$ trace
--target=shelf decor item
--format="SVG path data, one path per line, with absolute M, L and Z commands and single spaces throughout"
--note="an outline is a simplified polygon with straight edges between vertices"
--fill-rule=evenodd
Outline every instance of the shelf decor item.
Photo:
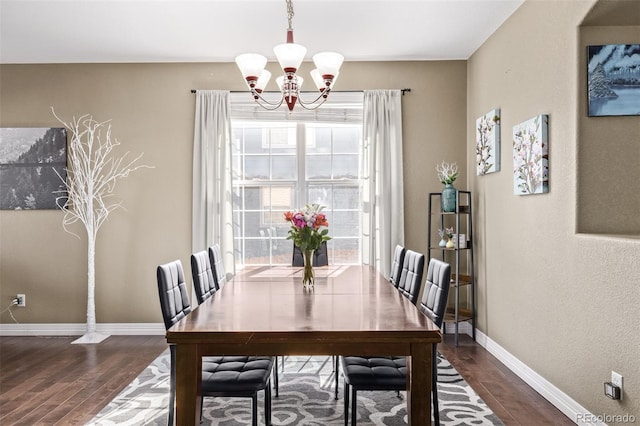
M 324 213 L 322 213 L 324 207 L 317 204 L 307 204 L 304 209 L 301 209 L 295 212 L 289 211 L 284 213 L 285 220 L 291 223 L 291 227 L 287 239 L 293 240 L 295 246 L 299 247 L 303 255 L 304 263 L 303 278 L 302 282 L 305 289 L 313 288 L 315 280 L 315 275 L 313 269 L 313 254 L 322 244 L 322 243 L 331 239 L 328 235 L 328 228 L 329 224 Z
M 439 246 L 439 247 L 444 248 L 446 247 L 447 241 L 445 238 L 446 234 L 446 231 L 442 229 L 439 229 L 438 232 L 440 237 Z
M 456 212 L 456 203 L 457 191 L 453 184 L 458 176 L 458 169 L 456 163 L 447 163 L 443 161 L 443 162 L 436 166 L 436 169 L 440 182 L 445 185 L 442 192 L 441 202 L 442 212 Z

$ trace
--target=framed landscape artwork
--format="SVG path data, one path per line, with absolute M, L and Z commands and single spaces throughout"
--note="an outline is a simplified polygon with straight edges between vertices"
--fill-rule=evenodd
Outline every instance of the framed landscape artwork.
M 476 157 L 477 175 L 482 175 L 499 171 L 500 169 L 500 109 L 495 109 L 476 120 Z
M 59 176 L 66 178 L 67 144 L 66 128 L 0 128 L 0 210 L 57 209 L 56 198 L 65 195 L 65 187 Z
M 588 46 L 587 84 L 588 88 L 588 116 L 611 116 L 640 115 L 640 44 L 613 44 L 611 45 L 598 45 Z
M 514 194 L 521 195 L 547 193 L 548 191 L 549 164 L 548 151 L 548 115 L 542 114 L 513 127 L 513 152 L 514 174 Z

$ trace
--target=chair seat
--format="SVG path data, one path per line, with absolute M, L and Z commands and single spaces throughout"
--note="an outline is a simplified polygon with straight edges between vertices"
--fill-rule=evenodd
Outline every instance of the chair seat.
M 407 369 L 405 357 L 371 357 L 345 356 L 341 360 L 344 376 L 348 383 L 359 390 L 406 390 Z
M 267 386 L 273 366 L 273 357 L 249 356 L 215 356 L 213 357 L 203 357 L 202 372 L 202 390 L 204 394 L 212 394 L 251 393 L 256 392 L 263 389 Z

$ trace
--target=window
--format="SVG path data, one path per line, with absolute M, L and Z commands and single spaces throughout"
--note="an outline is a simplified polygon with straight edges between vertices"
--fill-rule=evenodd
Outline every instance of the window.
M 289 225 L 282 217 L 285 211 L 301 207 L 308 203 L 318 203 L 325 206 L 332 238 L 328 243 L 329 263 L 334 264 L 352 264 L 361 262 L 361 226 L 360 222 L 362 162 L 362 122 L 331 122 L 311 120 L 300 120 L 264 121 L 241 119 L 232 119 L 233 214 L 234 218 L 235 260 L 237 265 L 283 265 L 291 263 L 293 246 L 291 241 L 287 240 Z

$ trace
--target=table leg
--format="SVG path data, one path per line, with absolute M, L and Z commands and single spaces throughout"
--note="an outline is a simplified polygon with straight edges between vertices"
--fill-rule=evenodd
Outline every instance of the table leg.
M 411 356 L 407 358 L 407 403 L 408 423 L 412 426 L 428 426 L 432 425 L 431 418 L 431 361 L 432 355 L 431 344 L 413 344 L 411 347 Z
M 176 344 L 176 425 L 181 426 L 187 426 L 198 425 L 200 422 L 201 398 L 201 391 L 202 363 L 201 359 L 198 355 L 198 348 L 196 344 Z

